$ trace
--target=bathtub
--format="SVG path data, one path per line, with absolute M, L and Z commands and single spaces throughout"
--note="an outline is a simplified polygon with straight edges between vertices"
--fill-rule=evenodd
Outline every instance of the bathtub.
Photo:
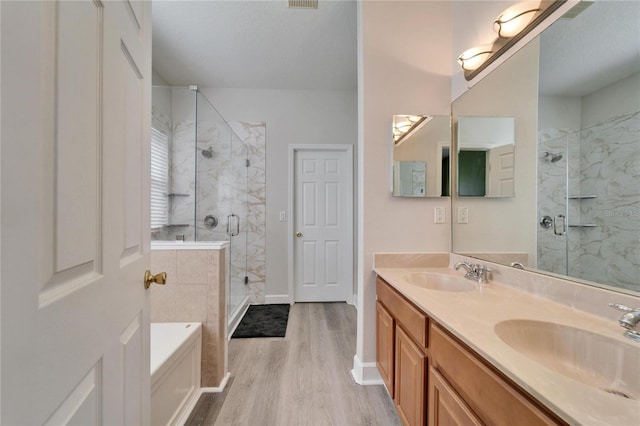
M 150 362 L 151 384 L 151 422 L 152 426 L 161 425 L 172 425 L 184 422 L 195 404 L 200 393 L 202 336 L 202 323 L 192 323 L 151 323 L 150 332 Z

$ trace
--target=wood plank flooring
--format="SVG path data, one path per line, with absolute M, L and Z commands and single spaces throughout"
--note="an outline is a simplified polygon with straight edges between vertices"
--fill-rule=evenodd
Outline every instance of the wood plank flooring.
M 356 309 L 344 303 L 295 303 L 291 308 L 286 338 L 231 339 L 229 347 L 229 363 L 233 380 L 223 394 L 204 394 L 186 424 L 190 426 L 203 425 L 293 426 L 356 425 L 400 425 L 392 401 L 383 386 L 360 386 L 355 383 L 350 373 L 356 342 Z

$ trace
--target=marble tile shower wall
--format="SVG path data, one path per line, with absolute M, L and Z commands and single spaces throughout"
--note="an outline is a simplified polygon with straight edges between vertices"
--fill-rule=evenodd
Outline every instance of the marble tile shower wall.
M 265 303 L 266 263 L 266 222 L 265 218 L 266 202 L 266 123 L 233 122 L 229 124 L 241 140 L 232 142 L 231 132 L 223 124 L 200 120 L 198 125 L 197 158 L 193 146 L 196 123 L 192 120 L 185 120 L 174 124 L 170 171 L 171 193 L 179 194 L 169 198 L 170 223 L 188 225 L 170 228 L 155 236 L 156 239 L 175 239 L 176 234 L 184 234 L 186 240 L 194 240 L 194 217 L 197 229 L 197 239 L 201 241 L 215 241 L 228 240 L 226 229 L 227 216 L 232 212 L 240 217 L 240 236 L 233 239 L 230 245 L 231 271 L 247 269 L 249 303 Z M 213 229 L 204 226 L 204 217 L 211 214 L 219 221 Z M 197 202 L 197 211 L 194 216 L 195 203 L 193 196 L 196 189 L 194 169 L 196 160 L 198 165 Z M 202 155 L 203 150 L 211 149 L 211 159 Z M 234 293 L 232 285 L 232 299 L 245 297 Z M 247 169 L 245 162 L 248 157 L 250 165 Z M 243 279 L 243 275 L 235 278 Z
M 640 180 L 640 151 L 638 144 L 640 137 L 640 113 L 633 113 L 604 122 L 577 133 L 561 129 L 544 129 L 539 132 L 538 197 L 538 214 L 553 216 L 567 212 L 569 223 L 574 226 L 568 228 L 568 275 L 639 291 L 637 276 L 640 265 L 640 247 L 637 242 L 640 235 L 640 192 L 637 185 Z M 567 273 L 567 252 L 564 237 L 554 235 L 553 228 L 546 230 L 538 225 L 538 268 L 563 274 Z M 545 151 L 563 154 L 563 159 L 554 163 L 544 160 Z M 567 187 L 569 197 L 592 196 L 596 198 L 566 198 Z M 582 227 L 574 225 L 595 225 L 595 227 Z M 567 174 L 567 158 L 569 166 Z

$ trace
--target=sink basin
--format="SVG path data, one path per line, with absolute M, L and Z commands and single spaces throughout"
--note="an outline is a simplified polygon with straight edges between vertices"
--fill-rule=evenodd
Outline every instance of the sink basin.
M 626 344 L 614 339 L 581 329 L 550 322 L 527 320 L 507 320 L 497 324 L 494 329 L 501 340 L 521 354 L 555 372 L 618 397 L 636 400 L 640 399 L 640 375 L 638 371 L 640 364 L 640 345 L 634 343 Z
M 461 292 L 472 291 L 476 289 L 476 285 L 472 282 L 461 278 L 444 274 L 424 272 L 412 272 L 404 275 L 403 277 L 408 283 L 431 290 L 455 292 Z

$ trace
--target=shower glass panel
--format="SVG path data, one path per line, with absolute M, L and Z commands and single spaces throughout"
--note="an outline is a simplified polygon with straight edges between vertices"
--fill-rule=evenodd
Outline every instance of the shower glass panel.
M 197 142 L 195 148 L 195 162 L 197 181 L 197 187 L 195 213 L 196 219 L 196 235 L 198 240 L 229 240 L 228 287 L 228 314 L 231 323 L 241 314 L 247 303 L 247 295 L 245 281 L 247 266 L 247 147 L 204 95 L 198 91 L 197 96 Z
M 152 218 L 152 240 L 229 241 L 227 268 L 229 287 L 227 293 L 229 323 L 242 313 L 248 302 L 245 280 L 247 273 L 247 157 L 247 147 L 206 97 L 196 89 L 186 87 L 154 86 L 152 96 L 152 177 L 152 187 L 160 188 L 152 194 L 152 217 L 157 212 L 157 219 Z M 168 158 L 168 167 L 154 167 L 153 159 Z

